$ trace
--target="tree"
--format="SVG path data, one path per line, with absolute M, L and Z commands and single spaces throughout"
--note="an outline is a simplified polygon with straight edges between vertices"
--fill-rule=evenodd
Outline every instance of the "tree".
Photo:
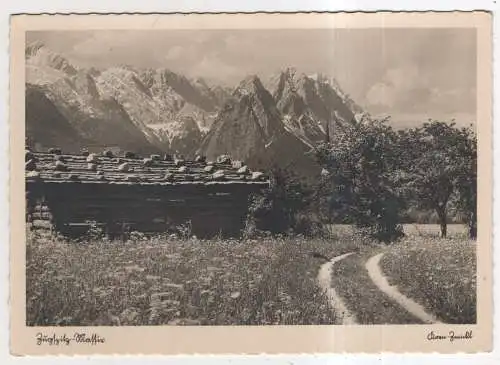
M 426 209 L 434 209 L 438 216 L 442 238 L 447 236 L 448 206 L 453 193 L 458 191 L 460 198 L 460 206 L 462 210 L 467 210 L 469 216 L 468 221 L 473 222 L 475 218 L 475 169 L 474 164 L 476 153 L 473 146 L 475 140 L 470 134 L 468 130 L 456 128 L 454 123 L 448 123 L 431 120 L 419 128 L 412 129 L 400 133 L 399 149 L 401 154 L 405 153 L 407 157 L 403 161 L 407 172 L 406 179 L 406 185 L 408 196 L 420 207 Z
M 459 197 L 458 204 L 458 209 L 465 214 L 466 221 L 468 225 L 470 239 L 476 239 L 477 235 L 477 137 L 474 131 L 470 128 L 462 128 L 459 133 L 459 142 L 457 151 L 460 158 L 457 160 L 458 166 L 457 165 L 458 175 L 456 181 L 456 189 Z
M 298 224 L 298 214 L 307 212 L 312 194 L 312 190 L 305 185 L 292 171 L 276 167 L 271 169 L 270 176 L 271 183 L 269 188 L 262 194 L 253 196 L 249 211 L 249 217 L 256 229 L 273 233 L 285 233 L 290 230 L 295 231 Z
M 316 156 L 319 163 L 323 166 L 327 173 L 323 174 L 323 190 L 327 186 L 325 198 L 329 211 L 334 211 L 343 215 L 351 221 L 359 228 L 365 231 L 372 237 L 384 242 L 390 242 L 402 236 L 402 229 L 399 223 L 400 214 L 404 205 L 400 195 L 399 182 L 401 172 L 398 152 L 396 148 L 398 136 L 385 120 L 375 120 L 365 117 L 361 120 L 345 124 L 335 132 L 334 141 L 323 143 L 316 148 Z

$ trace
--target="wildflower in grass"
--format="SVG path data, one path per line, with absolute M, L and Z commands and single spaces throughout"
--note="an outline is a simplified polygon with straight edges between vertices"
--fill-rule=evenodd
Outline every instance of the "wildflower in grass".
M 119 316 L 120 322 L 124 325 L 128 325 L 135 324 L 139 316 L 138 309 L 136 308 L 127 308 L 122 312 L 121 312 Z

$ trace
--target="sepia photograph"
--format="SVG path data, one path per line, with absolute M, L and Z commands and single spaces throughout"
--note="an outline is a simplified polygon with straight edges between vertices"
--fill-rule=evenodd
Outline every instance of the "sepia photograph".
M 425 330 L 425 342 L 466 342 L 478 334 L 471 329 L 478 324 L 478 246 L 489 246 L 490 226 L 478 224 L 478 216 L 487 221 L 491 217 L 478 215 L 478 134 L 490 121 L 479 124 L 478 29 L 474 26 L 344 26 L 289 27 L 199 27 L 164 28 L 36 28 L 23 31 L 23 118 L 17 144 L 24 144 L 24 195 L 23 243 L 24 277 L 24 326 L 38 329 L 34 342 L 105 343 L 100 327 L 224 327 L 341 326 L 446 325 L 449 330 Z M 51 329 L 92 327 L 92 333 L 61 332 L 65 337 L 52 336 Z M 483 190 L 483 198 L 491 201 L 491 191 Z

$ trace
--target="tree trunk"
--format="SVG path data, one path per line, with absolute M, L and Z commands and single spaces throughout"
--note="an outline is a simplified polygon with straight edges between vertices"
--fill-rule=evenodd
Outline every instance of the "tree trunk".
M 476 240 L 477 236 L 477 226 L 476 222 L 470 222 L 469 225 L 469 238 L 472 240 Z
M 469 232 L 469 237 L 471 240 L 475 240 L 477 237 L 477 216 L 475 212 L 474 211 L 471 215 L 471 218 L 470 216 L 468 224 Z
M 447 220 L 446 209 L 440 208 L 438 208 L 437 211 L 438 216 L 440 225 L 441 237 L 442 238 L 446 238 L 447 234 Z

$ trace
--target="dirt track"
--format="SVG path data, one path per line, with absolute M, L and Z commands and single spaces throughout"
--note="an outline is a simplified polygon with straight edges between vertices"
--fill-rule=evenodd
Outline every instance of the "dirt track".
M 356 324 L 357 322 L 355 316 L 348 310 L 343 301 L 337 293 L 334 288 L 331 287 L 331 274 L 332 266 L 337 262 L 353 254 L 354 253 L 350 252 L 336 257 L 321 266 L 318 276 L 318 280 L 320 287 L 324 290 L 328 297 L 330 304 L 334 310 L 337 316 L 339 316 L 341 320 L 341 324 L 345 325 Z
M 365 265 L 368 275 L 375 286 L 392 301 L 396 303 L 400 308 L 421 321 L 425 323 L 441 323 L 435 316 L 429 313 L 419 304 L 401 293 L 396 286 L 390 285 L 386 277 L 380 269 L 379 263 L 384 253 L 378 253 L 367 260 Z M 359 323 L 355 314 L 348 309 L 343 299 L 332 286 L 331 278 L 333 265 L 355 253 L 351 252 L 336 257 L 321 266 L 317 277 L 319 285 L 327 295 L 332 308 L 340 320 L 340 324 L 347 325 Z

